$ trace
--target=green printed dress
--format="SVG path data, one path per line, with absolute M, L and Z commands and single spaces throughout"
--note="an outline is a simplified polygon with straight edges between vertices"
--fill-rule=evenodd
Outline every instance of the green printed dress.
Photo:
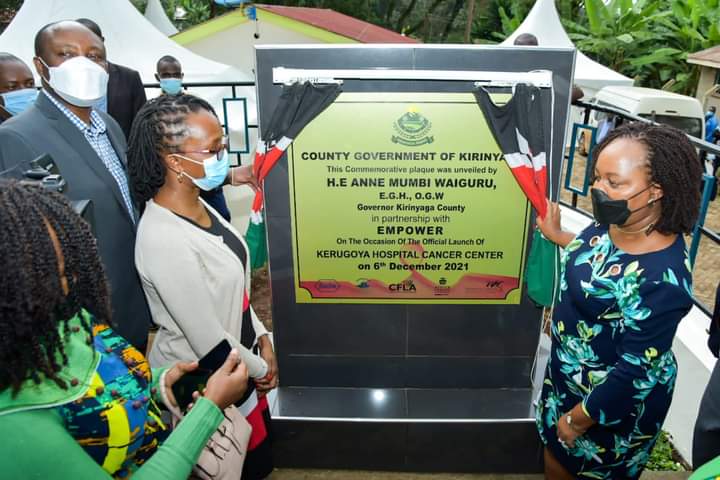
M 670 349 L 678 324 L 691 308 L 691 273 L 683 239 L 680 234 L 672 245 L 660 251 L 639 255 L 625 253 L 614 245 L 605 226 L 594 224 L 586 229 L 563 250 L 560 299 L 555 308 L 551 331 L 552 347 L 541 396 L 536 409 L 537 427 L 542 440 L 564 467 L 579 478 L 610 479 L 634 479 L 639 477 L 650 455 L 670 405 L 677 371 L 675 358 Z M 558 442 L 556 427 L 559 418 L 580 402 L 597 424 L 576 440 L 574 448 L 565 448 Z

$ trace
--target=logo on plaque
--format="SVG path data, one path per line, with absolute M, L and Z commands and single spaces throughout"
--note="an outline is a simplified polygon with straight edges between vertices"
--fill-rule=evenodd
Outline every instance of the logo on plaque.
M 391 284 L 388 287 L 391 292 L 404 292 L 408 293 L 417 291 L 416 287 L 411 279 L 407 279 L 401 283 Z
M 394 122 L 393 128 L 396 134 L 391 137 L 391 142 L 407 146 L 418 146 L 433 143 L 434 138 L 429 134 L 433 124 L 426 118 L 414 107 L 410 107 L 407 112 Z

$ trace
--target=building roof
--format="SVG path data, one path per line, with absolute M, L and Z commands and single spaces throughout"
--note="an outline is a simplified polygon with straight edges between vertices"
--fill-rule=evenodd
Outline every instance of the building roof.
M 718 45 L 689 55 L 688 54 L 687 61 L 689 63 L 696 64 L 720 69 L 720 45 Z
M 417 40 L 378 26 L 335 11 L 331 9 L 326 9 L 302 7 L 292 7 L 272 5 L 256 4 L 257 8 L 285 17 L 317 27 L 362 43 L 420 43 Z

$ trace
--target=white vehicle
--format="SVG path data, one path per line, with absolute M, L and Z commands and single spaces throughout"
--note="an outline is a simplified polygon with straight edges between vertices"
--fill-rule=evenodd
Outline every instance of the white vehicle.
M 703 108 L 700 102 L 695 98 L 661 90 L 638 87 L 616 86 L 602 87 L 591 102 L 599 106 L 613 107 L 634 115 L 654 120 L 659 123 L 675 127 L 697 138 L 704 138 L 705 125 Z M 595 125 L 607 119 L 607 115 L 596 111 L 594 115 Z
M 602 107 L 611 107 L 633 115 L 653 120 L 659 123 L 669 125 L 679 129 L 697 138 L 704 139 L 705 125 L 704 114 L 701 103 L 695 98 L 661 90 L 640 87 L 618 86 L 608 86 L 599 90 L 589 103 Z M 609 131 L 617 125 L 617 119 L 615 115 L 594 111 L 590 118 L 590 125 L 597 127 L 596 142 L 600 142 Z M 581 131 L 578 141 L 578 153 L 586 156 L 590 146 L 590 137 Z

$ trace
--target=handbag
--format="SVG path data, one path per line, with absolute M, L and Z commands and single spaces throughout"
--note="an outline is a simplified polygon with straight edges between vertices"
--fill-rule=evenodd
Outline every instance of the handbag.
M 224 419 L 210 438 L 201 453 L 190 478 L 198 478 L 204 480 L 238 480 L 242 472 L 249 441 L 252 431 L 252 427 L 235 406 L 232 405 L 223 410 Z M 164 378 L 165 372 L 160 379 L 160 390 L 163 403 L 173 416 L 172 422 L 173 428 L 185 417 L 178 407 L 171 404 L 167 395 Z

